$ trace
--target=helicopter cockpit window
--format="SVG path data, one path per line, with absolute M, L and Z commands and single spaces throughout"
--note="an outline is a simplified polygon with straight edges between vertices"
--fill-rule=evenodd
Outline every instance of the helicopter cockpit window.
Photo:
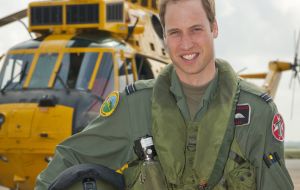
M 31 79 L 30 83 L 29 88 L 47 88 L 49 83 L 50 77 L 52 73 L 56 62 L 58 57 L 58 54 L 56 53 L 52 53 L 54 54 L 40 54 L 38 61 Z
M 59 69 L 58 77 L 60 77 L 64 83 L 68 86 L 68 88 L 74 89 L 75 88 L 80 90 L 84 90 L 88 89 L 89 82 L 95 66 L 96 62 L 98 58 L 98 53 L 66 53 L 63 58 L 60 70 Z M 63 88 L 63 84 L 59 80 L 55 80 L 55 88 L 57 89 L 61 89 Z
M 89 82 L 95 66 L 96 62 L 98 58 L 98 53 L 85 53 L 85 55 L 83 59 L 81 67 L 78 78 L 76 85 L 76 89 L 80 89 L 84 90 L 88 89 Z
M 111 53 L 103 53 L 103 54 L 99 69 L 93 86 L 92 93 L 103 98 L 105 98 L 110 92 L 114 90 L 114 76 L 113 61 L 113 57 Z
M 3 65 L 0 76 L 0 81 L 1 89 L 5 88 L 6 89 L 21 89 L 23 85 L 33 59 L 33 54 L 16 54 L 12 55 L 8 55 L 8 56 L 3 64 Z
M 119 64 L 119 87 L 120 89 L 124 89 L 125 87 L 128 83 L 127 75 L 126 64 L 120 59 L 118 60 Z

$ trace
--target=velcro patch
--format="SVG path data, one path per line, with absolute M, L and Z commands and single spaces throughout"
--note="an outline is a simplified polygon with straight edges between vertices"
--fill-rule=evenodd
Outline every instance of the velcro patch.
M 285 132 L 285 126 L 282 116 L 278 113 L 274 115 L 272 123 L 272 133 L 275 139 L 282 142 L 283 140 L 284 142 Z
M 111 115 L 112 115 L 112 114 L 115 110 L 116 109 L 119 102 L 119 92 L 115 91 L 114 91 L 110 93 L 102 104 L 100 110 L 100 115 L 103 117 L 107 117 Z
M 249 125 L 250 124 L 251 112 L 251 108 L 249 104 L 238 104 L 236 108 L 235 116 L 234 120 L 234 124 L 237 126 Z
M 271 102 L 272 101 L 272 97 L 267 93 L 264 93 L 259 96 L 263 99 L 263 100 L 267 102 Z

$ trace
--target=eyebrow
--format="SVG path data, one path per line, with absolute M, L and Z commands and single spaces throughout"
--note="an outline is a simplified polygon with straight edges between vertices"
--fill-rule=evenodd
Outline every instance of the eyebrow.
M 192 28 L 199 27 L 203 28 L 203 25 L 201 24 L 198 24 L 194 25 L 188 28 Z
M 167 30 L 166 34 L 167 33 L 168 34 L 172 32 L 179 31 L 179 29 L 177 28 L 174 28 Z
M 172 28 L 166 31 L 167 35 L 168 34 L 172 32 L 178 31 L 181 29 L 176 28 Z M 201 24 L 195 24 L 197 25 L 193 25 L 189 27 L 189 29 L 199 27 L 203 28 L 203 25 Z

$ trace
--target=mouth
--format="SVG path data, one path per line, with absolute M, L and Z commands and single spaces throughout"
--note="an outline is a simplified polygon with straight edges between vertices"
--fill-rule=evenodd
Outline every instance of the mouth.
M 191 61 L 195 59 L 199 56 L 199 53 L 190 53 L 192 54 L 187 54 L 179 56 L 181 57 L 181 58 L 187 61 Z

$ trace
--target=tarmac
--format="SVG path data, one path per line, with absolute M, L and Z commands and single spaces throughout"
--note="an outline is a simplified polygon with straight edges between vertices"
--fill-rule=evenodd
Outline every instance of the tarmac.
M 300 190 L 300 159 L 293 159 L 289 160 L 286 160 L 286 164 L 287 168 L 288 169 L 291 176 L 294 184 L 295 190 Z M 0 186 L 0 190 L 9 190 L 6 188 L 4 188 Z
M 289 172 L 292 178 L 294 185 L 294 189 L 296 190 L 300 190 L 300 159 L 292 159 L 290 160 L 286 160 L 286 165 Z

